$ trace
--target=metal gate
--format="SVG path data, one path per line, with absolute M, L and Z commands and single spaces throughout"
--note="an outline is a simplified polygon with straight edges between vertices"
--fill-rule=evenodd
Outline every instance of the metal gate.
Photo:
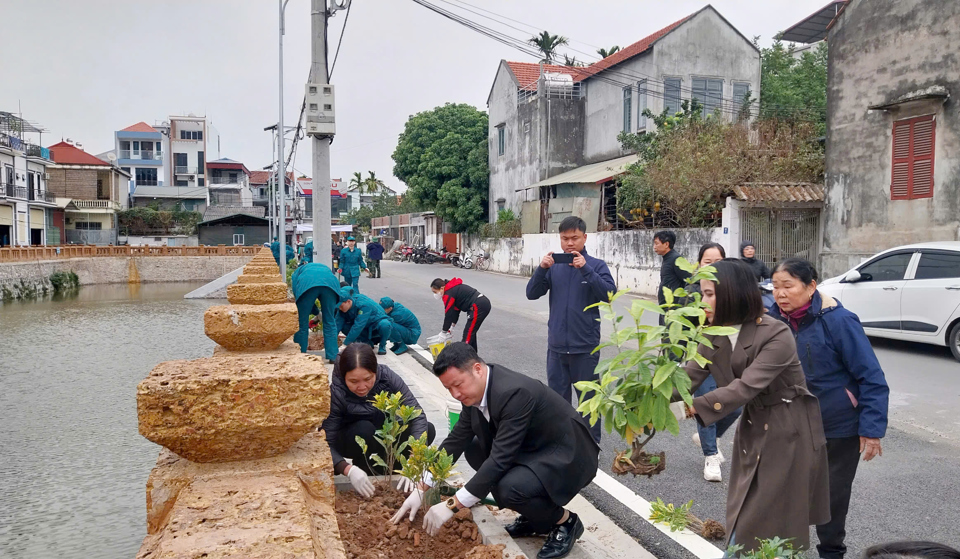
M 767 264 L 771 269 L 781 260 L 792 257 L 803 258 L 818 266 L 820 242 L 820 208 L 789 209 L 757 208 L 740 209 L 740 240 L 754 242 L 757 251 L 756 258 Z

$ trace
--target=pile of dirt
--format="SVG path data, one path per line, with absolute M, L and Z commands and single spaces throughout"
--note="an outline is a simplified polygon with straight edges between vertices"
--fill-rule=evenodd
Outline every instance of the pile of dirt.
M 376 494 L 371 500 L 364 499 L 354 492 L 348 491 L 337 494 L 336 510 L 341 537 L 348 559 L 377 559 L 384 557 L 395 559 L 419 559 L 428 558 L 461 559 L 501 559 L 503 546 L 483 546 L 481 535 L 469 509 L 460 510 L 454 518 L 446 523 L 436 537 L 429 536 L 422 530 L 422 512 L 418 512 L 413 524 L 406 517 L 397 525 L 390 523 L 390 519 L 403 503 L 405 496 L 393 490 L 379 487 Z
M 322 334 L 318 334 L 310 333 L 308 340 L 308 350 L 324 350 L 324 339 Z

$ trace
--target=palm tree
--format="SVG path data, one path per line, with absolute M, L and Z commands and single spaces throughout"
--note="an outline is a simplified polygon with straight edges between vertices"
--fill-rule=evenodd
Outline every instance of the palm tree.
M 369 176 L 364 182 L 368 194 L 374 194 L 383 190 L 385 190 L 386 186 L 384 182 L 376 177 L 375 172 L 371 171 L 368 171 Z
M 348 190 L 358 189 L 358 192 L 362 194 L 365 185 L 365 181 L 363 178 L 362 173 L 358 172 L 354 172 L 348 186 Z
M 620 50 L 620 47 L 615 45 L 609 49 L 601 48 L 597 50 L 597 54 L 602 58 L 605 58 L 614 54 Z
M 543 31 L 540 35 L 531 37 L 528 42 L 539 50 L 543 56 L 542 62 L 548 64 L 552 64 L 558 47 L 568 44 L 568 38 L 557 35 L 550 35 L 547 31 Z
M 584 65 L 579 61 L 575 57 L 571 57 L 565 54 L 564 55 L 564 66 L 571 67 L 581 67 Z

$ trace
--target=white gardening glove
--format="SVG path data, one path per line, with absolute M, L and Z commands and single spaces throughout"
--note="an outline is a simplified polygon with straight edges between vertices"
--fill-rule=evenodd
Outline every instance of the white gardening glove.
M 447 506 L 445 500 L 431 507 L 424 518 L 423 527 L 429 536 L 436 536 L 442 526 L 454 516 L 454 512 Z
M 421 492 L 419 490 L 411 492 L 395 515 L 391 519 L 392 524 L 398 524 L 405 515 L 409 515 L 409 520 L 412 522 L 421 506 L 422 500 Z
M 410 493 L 415 487 L 415 482 L 408 478 L 402 476 L 401 475 L 397 486 L 397 490 L 403 493 Z
M 452 339 L 453 337 L 452 333 L 449 331 L 442 331 L 439 335 L 440 339 L 444 341 Z M 456 326 L 457 325 L 452 325 L 451 330 Z
M 683 401 L 679 401 L 670 404 L 670 408 L 677 420 L 681 422 L 687 419 L 686 410 L 686 406 Z
M 375 489 L 373 484 L 366 473 L 358 467 L 351 465 L 347 473 L 347 476 L 354 490 L 363 497 L 368 499 L 374 495 Z

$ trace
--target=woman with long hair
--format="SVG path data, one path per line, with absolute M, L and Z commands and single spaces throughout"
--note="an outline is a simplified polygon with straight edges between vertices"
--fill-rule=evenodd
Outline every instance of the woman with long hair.
M 702 343 L 697 350 L 709 361 L 705 368 L 691 360 L 685 367 L 695 390 L 712 374 L 718 389 L 693 399 L 693 411 L 697 422 L 704 426 L 714 424 L 743 407 L 743 413 L 735 436 L 727 503 L 726 525 L 730 544 L 741 544 L 747 549 L 754 549 L 759 539 L 791 538 L 797 548 L 809 548 L 809 526 L 829 520 L 829 488 L 825 441 L 817 399 L 808 391 L 793 336 L 787 326 L 766 314 L 753 270 L 746 263 L 736 260 L 724 260 L 714 263 L 716 281 L 700 281 L 707 318 L 711 325 L 730 328 L 728 335 L 708 335 L 712 348 Z

